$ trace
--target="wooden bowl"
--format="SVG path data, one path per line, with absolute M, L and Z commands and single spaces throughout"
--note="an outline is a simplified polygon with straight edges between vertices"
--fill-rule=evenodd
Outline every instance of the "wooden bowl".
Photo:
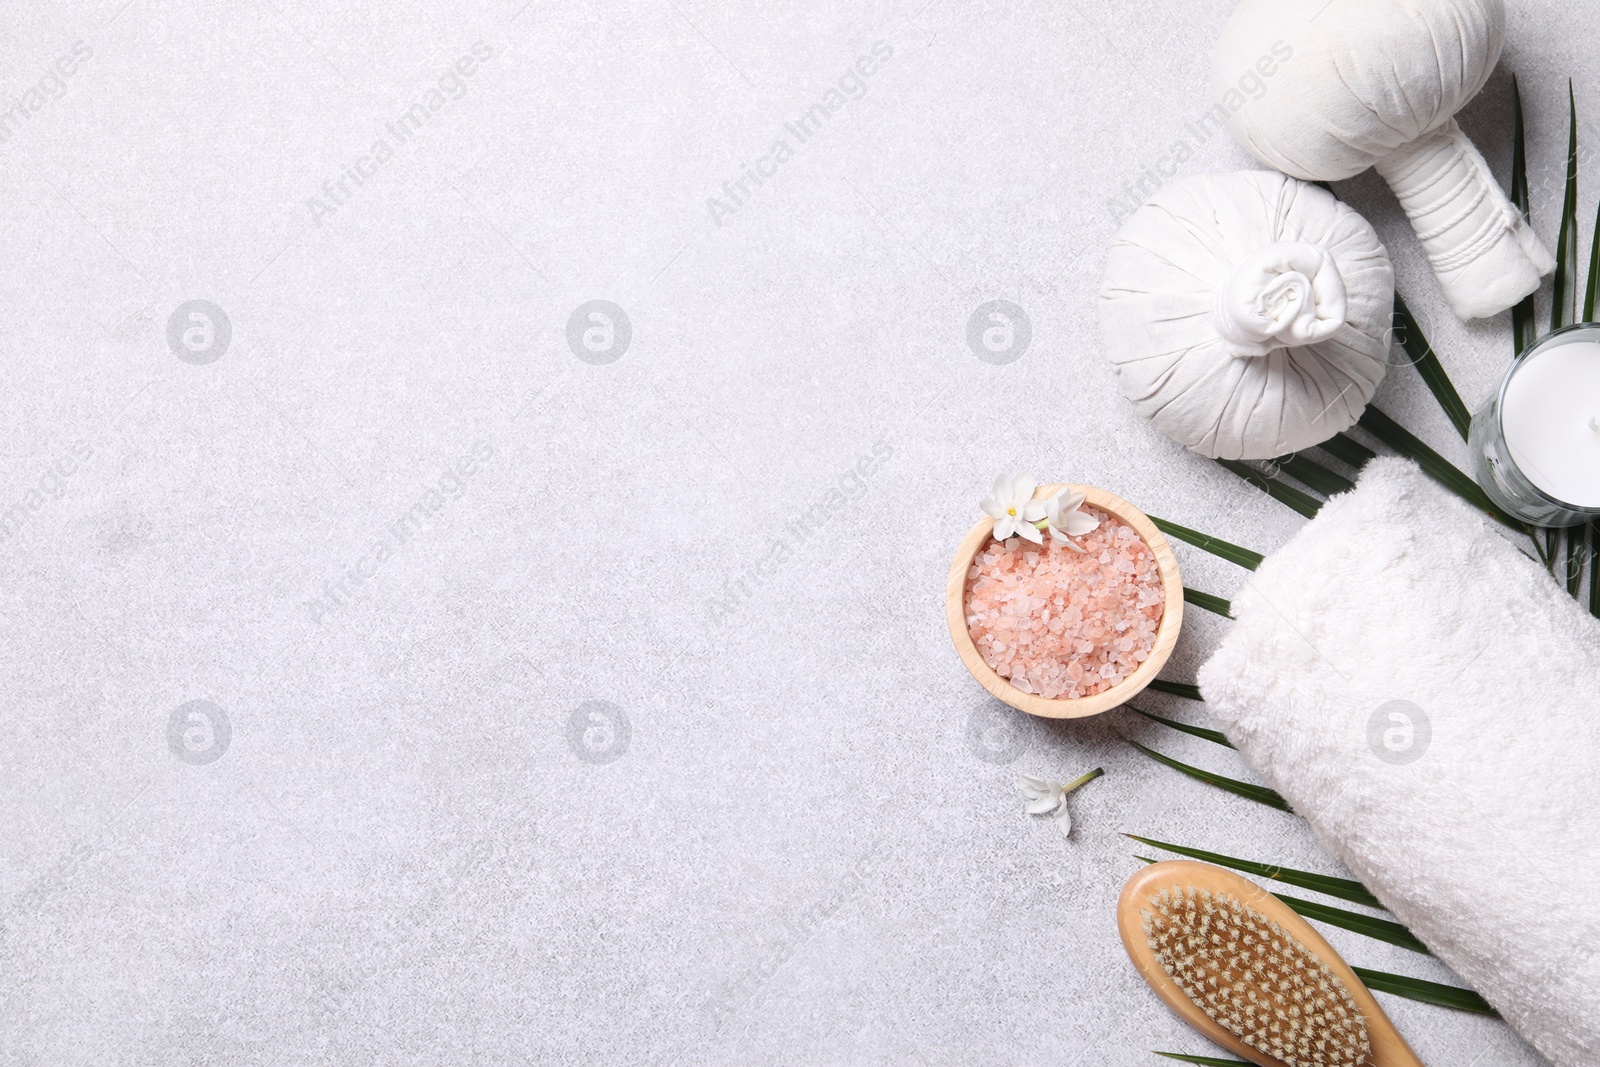
M 994 519 L 986 517 L 972 527 L 960 546 L 951 565 L 947 582 L 947 622 L 955 648 L 970 673 L 993 695 L 1010 706 L 1039 717 L 1063 719 L 1090 716 L 1118 707 L 1145 689 L 1165 665 L 1175 645 L 1181 626 L 1184 606 L 1182 581 L 1178 564 L 1165 537 L 1145 515 L 1122 498 L 1092 487 L 1055 484 L 1037 487 L 1033 499 L 1046 499 L 1062 488 L 1085 495 L 1087 505 L 1113 515 L 1138 533 L 1155 557 L 1165 596 L 1164 610 L 1151 653 L 1132 675 L 1108 690 L 1091 696 L 1069 699 L 1049 699 L 1022 691 L 989 667 L 976 649 L 965 620 L 965 591 L 968 570 L 979 551 L 993 536 Z

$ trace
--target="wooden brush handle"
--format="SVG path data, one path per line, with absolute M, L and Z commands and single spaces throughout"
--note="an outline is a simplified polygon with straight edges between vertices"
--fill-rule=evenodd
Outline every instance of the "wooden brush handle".
M 1239 1057 L 1262 1067 L 1285 1067 L 1283 1062 L 1246 1045 L 1203 1011 L 1162 968 L 1148 942 L 1141 913 L 1149 907 L 1149 900 L 1163 888 L 1190 887 L 1233 898 L 1269 919 L 1316 956 L 1349 991 L 1366 1022 L 1371 1050 L 1366 1067 L 1424 1067 L 1362 982 L 1336 952 L 1304 919 L 1259 885 L 1222 868 L 1196 861 L 1181 860 L 1156 863 L 1135 874 L 1124 886 L 1118 904 L 1118 924 L 1122 940 L 1136 969 L 1161 999 L 1196 1030 Z

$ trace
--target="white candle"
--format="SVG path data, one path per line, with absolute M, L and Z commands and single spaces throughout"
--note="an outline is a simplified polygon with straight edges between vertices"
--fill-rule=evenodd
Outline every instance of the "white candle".
M 1501 428 L 1506 446 L 1518 468 L 1538 488 L 1553 499 L 1579 508 L 1600 508 L 1600 342 L 1577 339 L 1537 350 L 1518 366 L 1505 386 L 1501 411 Z

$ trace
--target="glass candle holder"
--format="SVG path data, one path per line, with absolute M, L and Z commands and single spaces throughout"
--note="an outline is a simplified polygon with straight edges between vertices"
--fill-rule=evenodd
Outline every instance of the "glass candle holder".
M 1476 480 L 1498 506 L 1515 517 L 1542 527 L 1564 527 L 1600 518 L 1600 324 L 1580 324 L 1553 331 L 1534 343 L 1513 363 L 1495 396 L 1472 418 L 1469 441 Z

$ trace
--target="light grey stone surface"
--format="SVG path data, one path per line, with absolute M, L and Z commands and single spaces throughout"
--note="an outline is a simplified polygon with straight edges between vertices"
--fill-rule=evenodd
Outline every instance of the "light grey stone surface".
M 1331 869 L 1301 824 L 1155 767 L 1122 736 L 1243 776 L 1231 755 L 1121 712 L 1073 725 L 1028 722 L 991 701 L 960 667 L 943 628 L 942 587 L 949 557 L 995 472 L 1016 469 L 1108 487 L 1155 513 L 1269 551 L 1300 519 L 1142 423 L 1122 398 L 1100 351 L 1092 308 L 1105 250 L 1146 167 L 1186 173 L 1251 165 L 1222 134 L 1197 142 L 1185 125 L 1204 111 L 1209 49 L 1228 3 L 658 3 L 61 2 L 0 13 L 5 101 L 42 90 L 0 145 L 2 363 L 0 645 L 0 1061 L 8 1064 L 603 1063 L 1152 1063 L 1148 1049 L 1209 1051 L 1145 991 L 1116 942 L 1111 905 L 1138 852 L 1122 830 L 1312 869 Z M 1544 2 L 1517 6 L 1502 71 L 1462 120 L 1503 175 L 1508 159 L 1509 71 L 1524 80 L 1539 230 L 1553 238 L 1570 74 L 1586 112 L 1596 106 L 1593 8 Z M 1388 193 L 1369 175 L 1339 187 L 1389 242 L 1401 284 L 1471 405 L 1488 393 L 1508 359 L 1507 317 L 1467 327 L 1451 320 Z M 1384 998 L 1425 1062 L 1537 1063 L 1500 1023 Z M 1103 765 L 1109 773 L 1074 796 L 1075 840 L 1021 813 L 1017 773 L 1062 777 Z M 1021 358 L 996 366 L 968 348 L 968 318 L 992 299 L 1020 306 L 1032 332 Z M 1378 400 L 1459 462 L 1464 454 L 1411 371 L 1399 366 Z M 577 358 L 568 319 L 596 299 L 623 308 L 632 333 L 619 359 Z M 803 144 L 786 129 L 877 48 L 873 72 Z M 1448 981 L 1432 961 L 1332 932 L 1354 963 Z M 1190 679 L 1224 624 L 1194 611 L 1168 676 Z M 1180 548 L 1190 584 L 1226 595 L 1241 579 L 1228 565 Z M 770 171 L 731 212 L 707 207 L 750 166 Z M 1197 706 L 1153 695 L 1149 708 L 1204 722 Z M 402 143 L 390 128 L 416 103 L 427 115 Z M 383 137 L 394 153 L 343 177 Z

